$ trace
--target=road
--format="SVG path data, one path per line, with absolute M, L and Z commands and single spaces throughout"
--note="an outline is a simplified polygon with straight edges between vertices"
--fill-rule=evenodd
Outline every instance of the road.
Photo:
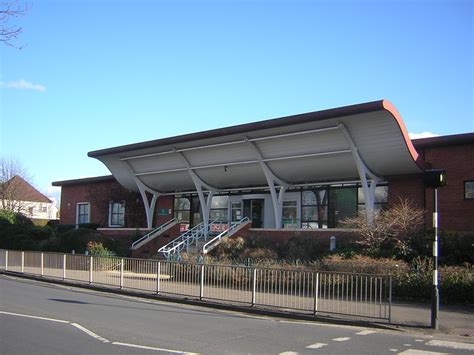
M 233 312 L 118 295 L 2 275 L 0 275 L 0 354 L 149 354 L 190 353 L 213 354 L 246 353 L 259 354 L 302 354 L 306 353 L 339 354 L 347 353 L 354 354 L 473 354 L 474 345 L 456 338 L 444 339 L 413 333 L 270 318 Z

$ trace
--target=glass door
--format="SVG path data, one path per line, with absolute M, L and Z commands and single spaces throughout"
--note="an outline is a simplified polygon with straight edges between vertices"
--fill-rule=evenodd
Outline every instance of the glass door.
M 247 200 L 243 200 L 244 206 L 244 217 L 248 217 L 252 222 L 252 228 L 262 228 L 263 226 L 264 199 L 251 199 Z

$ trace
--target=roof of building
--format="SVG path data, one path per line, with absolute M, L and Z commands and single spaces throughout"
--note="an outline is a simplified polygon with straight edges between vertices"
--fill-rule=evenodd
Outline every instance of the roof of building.
M 139 185 L 161 193 L 172 193 L 194 190 L 197 183 L 211 190 L 225 190 L 234 188 L 268 186 L 269 176 L 280 186 L 360 179 L 361 164 L 371 173 L 380 177 L 401 174 L 420 173 L 428 166 L 418 155 L 408 136 L 404 123 L 394 106 L 386 100 L 372 102 L 279 118 L 128 145 L 93 151 L 87 154 L 103 162 L 122 185 L 131 190 L 137 191 Z
M 413 139 L 412 142 L 416 149 L 429 148 L 441 146 L 461 145 L 466 144 L 474 144 L 474 133 L 463 133 L 465 134 L 448 135 L 444 136 L 440 136 L 425 138 Z M 105 176 L 101 176 L 84 178 L 58 181 L 52 183 L 53 186 L 67 186 L 71 185 L 93 183 L 100 182 L 113 181 L 117 181 L 113 175 L 107 175 Z
M 49 203 L 53 202 L 43 194 L 36 189 L 29 183 L 20 176 L 16 175 L 9 180 L 5 184 L 6 196 L 10 196 L 15 200 L 19 201 L 32 202 Z
M 424 138 L 416 139 L 412 140 L 414 146 L 417 149 L 429 148 L 445 146 L 457 145 L 474 144 L 474 132 L 470 133 L 458 134 L 453 135 L 439 136 Z
M 115 177 L 112 175 L 107 175 L 105 176 L 89 177 L 85 178 L 66 180 L 52 182 L 52 186 L 67 186 L 81 184 L 96 183 L 101 182 L 116 181 Z

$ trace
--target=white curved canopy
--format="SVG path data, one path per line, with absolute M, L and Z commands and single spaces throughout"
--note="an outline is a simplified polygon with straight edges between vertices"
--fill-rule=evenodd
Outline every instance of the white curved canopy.
M 381 178 L 392 175 L 421 173 L 424 167 L 408 137 L 406 129 L 398 113 L 387 100 L 368 103 L 286 117 L 158 140 L 90 152 L 88 155 L 102 161 L 122 185 L 134 192 L 140 190 L 140 185 L 150 191 L 160 193 L 176 193 L 184 191 L 196 191 L 197 184 L 209 192 L 239 188 L 268 186 L 270 180 L 278 186 L 288 187 L 293 185 L 337 181 Z

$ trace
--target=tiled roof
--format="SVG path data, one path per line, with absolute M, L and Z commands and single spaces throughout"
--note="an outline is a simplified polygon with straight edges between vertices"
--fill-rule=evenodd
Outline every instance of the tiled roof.
M 47 198 L 47 197 L 37 190 L 30 184 L 21 177 L 17 175 L 5 183 L 8 197 L 8 190 L 14 190 L 14 199 L 18 201 L 38 202 L 45 203 L 51 203 L 52 201 Z

